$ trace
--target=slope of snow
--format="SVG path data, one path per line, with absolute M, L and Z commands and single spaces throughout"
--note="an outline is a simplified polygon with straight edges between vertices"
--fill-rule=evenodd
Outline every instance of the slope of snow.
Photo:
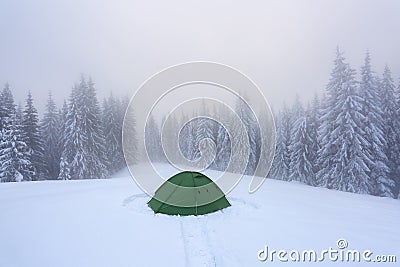
M 126 170 L 118 174 L 118 178 L 103 180 L 63 181 L 49 181 L 0 184 L 0 267 L 29 266 L 48 267 L 57 266 L 116 266 L 245 266 L 286 265 L 291 263 L 261 262 L 257 259 L 257 252 L 267 245 L 271 249 L 300 250 L 309 249 L 322 250 L 330 247 L 337 248 L 336 241 L 340 238 L 346 238 L 351 249 L 370 250 L 377 254 L 397 255 L 400 243 L 400 201 L 392 199 L 346 193 L 268 179 L 256 194 L 247 194 L 249 179 L 245 177 L 227 198 L 233 206 L 220 212 L 198 217 L 186 217 L 155 215 L 145 204 L 150 198 L 141 192 Z M 331 263 L 327 261 L 322 266 L 362 266 L 366 263 Z M 169 166 L 161 166 L 162 173 L 167 178 L 175 172 Z M 208 171 L 209 177 L 215 177 L 218 172 Z M 293 263 L 297 266 L 309 266 L 309 264 Z

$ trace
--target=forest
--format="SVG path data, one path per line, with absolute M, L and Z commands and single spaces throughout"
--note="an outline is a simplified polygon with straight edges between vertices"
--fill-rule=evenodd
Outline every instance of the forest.
M 389 66 L 385 66 L 381 75 L 374 72 L 368 51 L 358 76 L 341 52 L 337 49 L 329 81 L 307 104 L 302 103 L 298 96 L 291 106 L 283 105 L 281 109 L 274 111 L 277 141 L 275 155 L 269 177 L 287 181 L 296 181 L 310 185 L 349 192 L 395 198 L 399 198 L 400 176 L 400 85 L 395 85 Z M 15 104 L 10 84 L 5 84 L 0 96 L 0 182 L 32 181 L 50 179 L 89 179 L 106 178 L 125 167 L 122 143 L 122 130 L 125 111 L 129 102 L 129 98 L 120 98 L 111 94 L 100 103 L 97 96 L 94 82 L 82 75 L 79 82 L 72 88 L 69 99 L 64 101 L 63 106 L 58 108 L 50 92 L 43 117 L 39 118 L 32 94 L 28 93 L 24 106 Z M 200 157 L 199 148 L 200 141 L 205 138 L 212 139 L 215 145 L 216 157 L 209 168 L 224 171 L 230 159 L 231 150 L 229 135 L 222 124 L 205 118 L 197 118 L 187 123 L 181 130 L 179 136 L 180 153 L 192 160 Z M 244 101 L 238 100 L 234 108 L 247 130 L 250 149 L 245 174 L 252 176 L 259 161 L 262 138 L 256 118 L 263 118 L 263 114 L 254 114 Z M 167 162 L 161 143 L 160 130 L 163 120 L 150 115 L 145 132 L 145 145 L 147 153 L 153 161 Z M 132 136 L 132 143 L 137 149 L 137 154 L 133 155 L 139 161 L 143 154 L 138 136 Z M 185 120 L 185 117 L 175 117 L 172 121 Z M 129 118 L 135 121 L 135 114 Z

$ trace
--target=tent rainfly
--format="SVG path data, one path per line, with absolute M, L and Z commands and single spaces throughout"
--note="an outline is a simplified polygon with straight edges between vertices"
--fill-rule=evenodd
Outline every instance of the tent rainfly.
M 214 212 L 222 209 L 231 206 L 223 192 L 210 178 L 198 172 L 185 171 L 175 175 L 162 184 L 153 197 L 148 203 L 149 207 L 156 213 L 161 213 L 171 215 L 179 215 L 183 216 L 194 215 L 202 215 Z

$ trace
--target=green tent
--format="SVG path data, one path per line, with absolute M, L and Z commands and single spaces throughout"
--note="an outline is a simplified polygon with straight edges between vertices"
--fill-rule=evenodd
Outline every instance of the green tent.
M 160 213 L 172 215 L 181 215 L 185 216 L 190 215 L 201 215 L 211 213 L 222 209 L 231 206 L 221 189 L 208 177 L 198 172 L 185 171 L 175 175 L 162 184 L 153 197 L 148 203 L 149 207 L 156 213 Z

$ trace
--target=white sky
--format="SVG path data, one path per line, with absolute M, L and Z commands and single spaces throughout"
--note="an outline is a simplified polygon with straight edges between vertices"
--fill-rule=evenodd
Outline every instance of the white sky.
M 351 65 L 359 71 L 366 49 L 371 52 L 373 67 L 381 73 L 386 62 L 390 65 L 397 83 L 400 73 L 400 0 L 347 0 L 239 1 L 217 0 L 123 1 L 76 0 L 60 1 L 49 0 L 27 1 L 0 0 L 0 83 L 10 82 L 17 101 L 23 101 L 28 90 L 32 91 L 38 110 L 43 110 L 48 91 L 52 91 L 59 105 L 67 97 L 74 82 L 78 80 L 81 72 L 90 75 L 96 83 L 100 97 L 107 96 L 111 90 L 118 95 L 130 94 L 151 75 L 168 66 L 194 60 L 216 61 L 237 68 L 252 78 L 262 89 L 273 106 L 278 106 L 284 101 L 291 102 L 297 92 L 303 100 L 310 99 L 315 91 L 322 92 L 328 80 L 336 45 L 340 46 Z

